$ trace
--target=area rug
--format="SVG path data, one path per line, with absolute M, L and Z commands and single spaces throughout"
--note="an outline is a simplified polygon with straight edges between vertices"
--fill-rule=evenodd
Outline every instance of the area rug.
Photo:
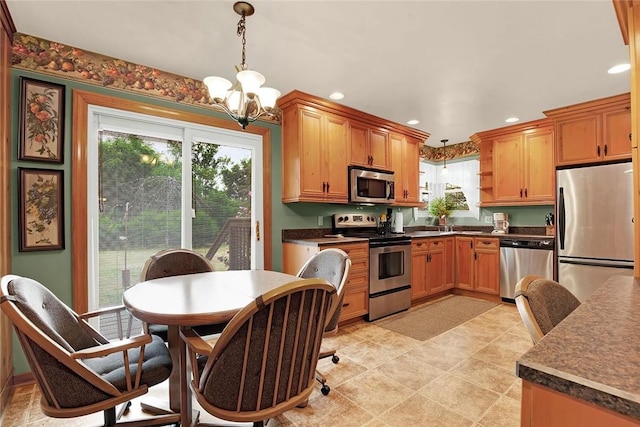
M 421 341 L 427 340 L 459 325 L 497 306 L 497 303 L 469 297 L 453 295 L 425 305 L 375 321 L 376 325 Z

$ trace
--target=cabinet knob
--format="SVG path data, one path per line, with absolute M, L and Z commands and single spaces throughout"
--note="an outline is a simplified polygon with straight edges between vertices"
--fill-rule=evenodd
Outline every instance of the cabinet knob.
M 328 181 L 326 184 L 326 191 L 329 192 L 330 185 Z
M 604 155 L 606 156 L 608 152 L 608 147 L 606 143 L 604 146 Z
M 600 156 L 600 146 L 597 146 L 597 156 Z
M 528 192 L 526 187 L 524 190 L 524 194 L 525 198 L 528 197 Z
M 632 133 L 629 133 L 628 137 L 631 142 L 632 139 Z

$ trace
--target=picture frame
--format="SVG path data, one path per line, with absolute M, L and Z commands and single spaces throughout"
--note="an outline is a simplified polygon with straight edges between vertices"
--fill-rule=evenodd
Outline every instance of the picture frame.
M 65 86 L 24 77 L 20 77 L 21 92 L 19 110 L 19 140 L 18 159 L 54 163 L 63 163 L 64 113 L 65 101 Z
M 59 170 L 24 168 L 18 168 L 19 180 L 19 251 L 23 252 L 34 251 L 43 251 L 64 249 L 64 228 L 63 171 Z

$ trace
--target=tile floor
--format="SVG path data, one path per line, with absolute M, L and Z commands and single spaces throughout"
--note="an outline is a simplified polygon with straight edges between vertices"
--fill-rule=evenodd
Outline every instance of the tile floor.
M 532 345 L 514 305 L 502 304 L 457 327 L 426 341 L 419 341 L 363 321 L 341 328 L 336 336 L 326 339 L 323 346 L 339 348 L 340 363 L 334 364 L 328 359 L 321 360 L 318 367 L 327 377 L 332 390 L 328 396 L 321 395 L 319 386 L 315 389 L 306 408 L 291 410 L 268 423 L 268 427 L 293 426 L 361 426 L 372 427 L 417 425 L 426 426 L 465 426 L 484 427 L 519 426 L 521 382 L 515 375 L 515 360 Z M 3 427 L 47 426 L 82 427 L 102 424 L 102 415 L 98 414 L 80 419 L 60 420 L 45 417 L 39 410 L 39 393 L 34 385 L 17 388 L 1 423 Z M 154 395 L 165 392 L 162 384 L 151 389 Z M 213 421 L 208 414 L 201 412 L 201 422 Z

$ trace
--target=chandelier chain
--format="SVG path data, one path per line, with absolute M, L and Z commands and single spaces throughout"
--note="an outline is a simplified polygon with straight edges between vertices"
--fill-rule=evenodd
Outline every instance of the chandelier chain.
M 245 51 L 246 43 L 246 24 L 245 26 L 246 18 L 246 13 L 243 11 L 240 19 L 237 26 L 237 35 L 242 38 L 242 69 L 246 69 L 246 63 L 245 65 L 246 59 Z

